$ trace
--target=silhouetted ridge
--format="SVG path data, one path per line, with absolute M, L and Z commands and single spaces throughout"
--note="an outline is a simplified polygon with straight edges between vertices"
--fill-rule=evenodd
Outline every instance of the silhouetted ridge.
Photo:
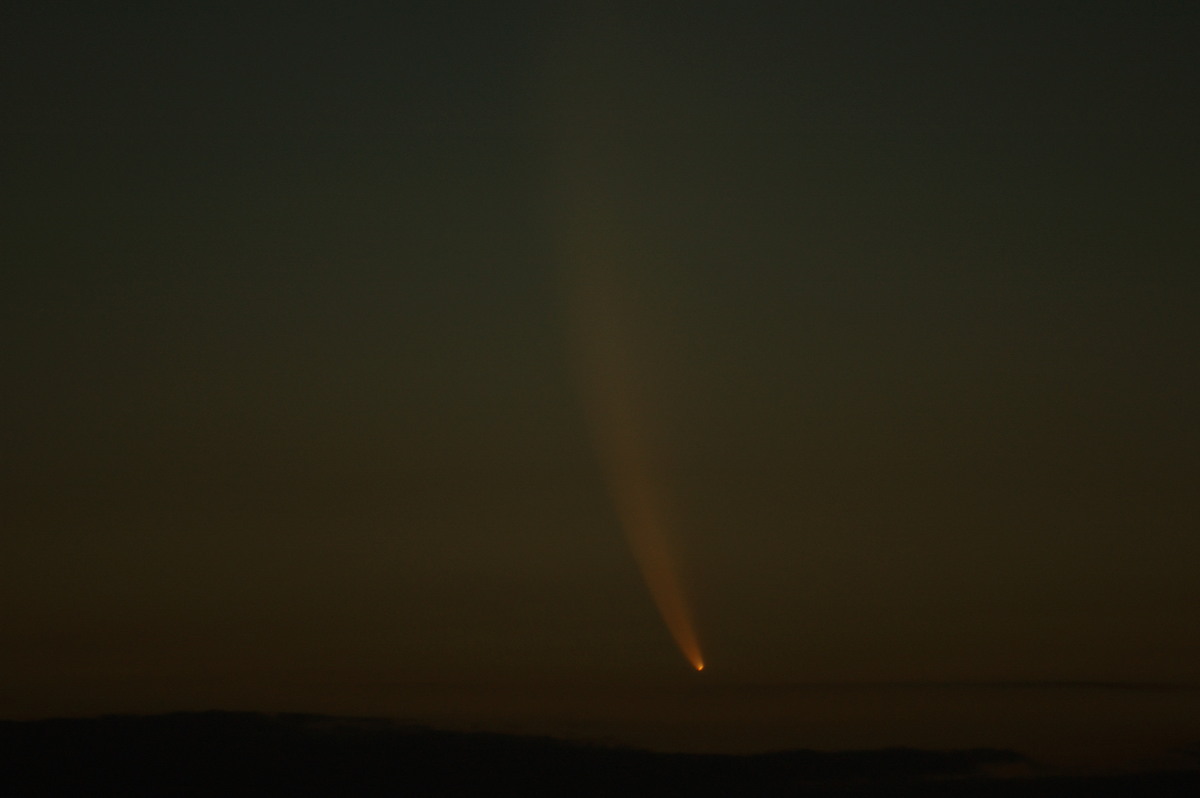
M 688 795 L 901 794 L 998 795 L 1039 793 L 1051 780 L 1008 782 L 983 778 L 981 767 L 1023 763 L 1015 752 L 987 749 L 941 752 L 901 749 L 849 752 L 792 751 L 750 756 L 671 754 L 571 743 L 549 738 L 437 731 L 380 720 L 341 719 L 314 715 L 207 712 L 0 723 L 0 795 L 17 796 L 122 794 L 127 796 L 174 795 L 203 796 L 481 794 L 509 791 L 525 795 Z M 1186 786 L 1200 785 L 1192 774 L 1170 774 Z M 1079 782 L 1057 780 L 1058 795 Z M 1127 782 L 1124 794 L 1136 793 L 1140 785 Z

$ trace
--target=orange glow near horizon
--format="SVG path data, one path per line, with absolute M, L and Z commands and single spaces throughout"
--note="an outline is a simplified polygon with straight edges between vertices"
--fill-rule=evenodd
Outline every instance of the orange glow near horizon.
M 665 492 L 658 481 L 637 398 L 641 386 L 634 377 L 633 359 L 634 345 L 625 321 L 630 303 L 621 301 L 611 270 L 595 264 L 591 269 L 581 269 L 572 293 L 579 371 L 584 388 L 589 421 L 624 534 L 656 607 L 679 650 L 697 672 L 704 668 L 703 658 L 679 572 Z

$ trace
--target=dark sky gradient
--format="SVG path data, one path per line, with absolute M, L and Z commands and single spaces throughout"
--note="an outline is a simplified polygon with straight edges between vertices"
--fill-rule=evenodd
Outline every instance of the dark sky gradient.
M 1200 201 L 1200 13 L 1194 3 L 632 3 L 576 12 L 534 3 L 355 3 L 353 7 L 202 3 L 16 4 L 0 15 L 2 481 L 0 558 L 0 717 L 221 707 L 415 715 L 562 729 L 603 715 L 611 733 L 662 745 L 740 745 L 994 742 L 977 730 L 1032 728 L 1061 710 L 1004 689 L 983 699 L 896 697 L 907 709 L 878 711 L 882 683 L 1200 682 L 1200 370 L 1200 250 L 1196 222 Z M 655 441 L 660 446 L 708 671 L 692 674 L 662 627 L 617 525 L 572 372 L 562 241 L 581 224 L 623 262 Z M 1069 714 L 1160 742 L 1200 741 L 1194 693 L 1146 691 L 1156 709 L 1101 709 L 1113 690 L 1088 687 Z M 802 691 L 779 684 L 874 683 L 854 700 Z

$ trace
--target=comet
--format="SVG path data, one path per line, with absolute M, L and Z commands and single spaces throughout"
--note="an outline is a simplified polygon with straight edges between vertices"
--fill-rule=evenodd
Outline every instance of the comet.
M 557 38 L 558 45 L 547 66 L 551 128 L 553 232 L 563 280 L 573 360 L 588 423 L 620 527 L 659 615 L 679 650 L 697 672 L 704 670 L 704 661 L 680 571 L 676 524 L 652 435 L 656 426 L 648 421 L 651 392 L 646 376 L 652 371 L 639 359 L 653 339 L 638 328 L 638 296 L 623 278 L 653 269 L 657 264 L 646 255 L 655 250 L 646 239 L 642 159 L 637 156 L 647 103 L 639 92 L 638 69 L 627 61 L 615 17 L 600 12 L 583 14 Z
M 623 533 L 659 614 L 680 652 L 697 672 L 704 670 L 704 661 L 678 565 L 677 542 L 667 498 L 646 427 L 643 403 L 638 399 L 646 392 L 635 367 L 638 338 L 632 333 L 631 300 L 624 295 L 615 276 L 616 268 L 599 261 L 577 265 L 571 299 L 577 368 L 584 395 L 587 418 Z

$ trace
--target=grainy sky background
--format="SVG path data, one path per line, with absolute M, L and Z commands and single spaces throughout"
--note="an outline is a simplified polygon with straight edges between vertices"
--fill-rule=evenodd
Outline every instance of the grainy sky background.
M 1197 105 L 1200 17 L 1193 3 L 605 3 L 585 11 L 532 3 L 176 4 L 15 4 L 0 16 L 2 481 L 0 571 L 0 715 L 11 717 L 225 707 L 387 714 L 565 730 L 604 716 L 615 734 L 659 745 L 1015 744 L 1044 721 L 1121 729 L 1157 744 L 1200 740 L 1192 691 L 1147 688 L 1200 682 L 1200 434 Z M 573 376 L 562 240 L 581 224 L 618 256 L 639 335 L 637 356 L 708 670 L 692 674 L 661 625 L 615 519 Z M 781 684 L 908 683 L 849 695 Z M 963 700 L 948 683 L 1009 684 Z M 1066 705 L 1024 695 L 1073 691 Z

